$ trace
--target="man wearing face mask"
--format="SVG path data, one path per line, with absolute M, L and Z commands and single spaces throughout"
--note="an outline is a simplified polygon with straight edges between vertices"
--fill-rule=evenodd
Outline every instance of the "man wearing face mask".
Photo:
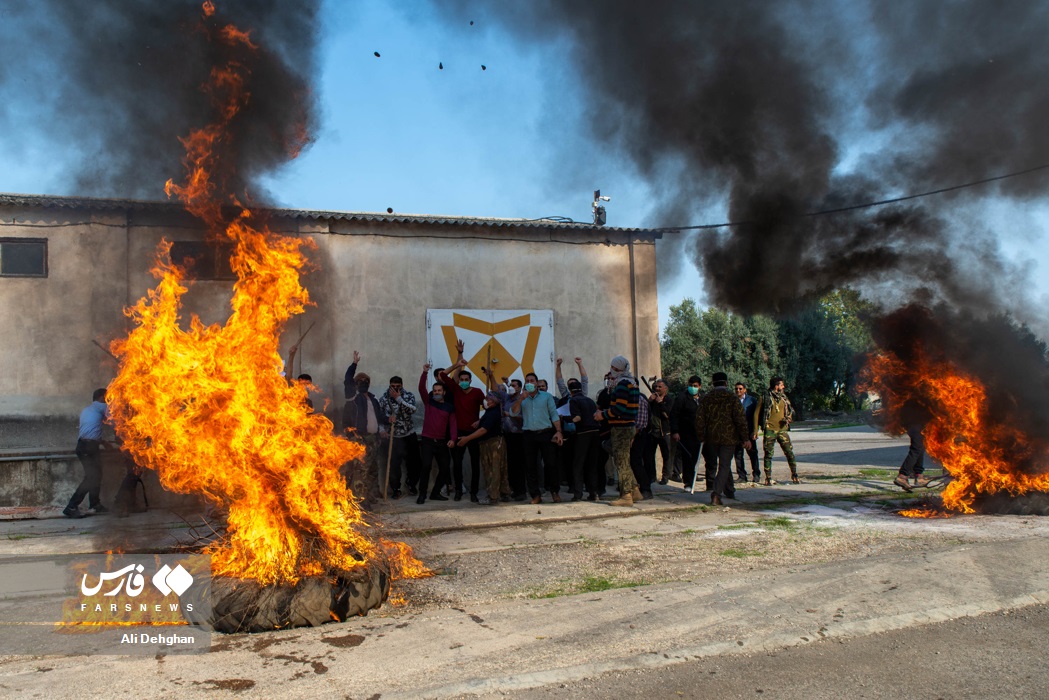
M 537 376 L 533 373 L 527 373 L 523 390 L 514 407 L 522 415 L 525 450 L 525 471 L 527 487 L 533 504 L 541 504 L 541 489 L 544 484 L 549 491 L 554 502 L 560 502 L 560 479 L 557 470 L 557 456 L 555 446 L 560 446 L 563 442 L 560 420 L 553 397 L 549 394 L 539 390 Z M 545 479 L 539 466 L 540 455 L 545 468 Z
M 640 396 L 638 386 L 629 369 L 629 362 L 622 354 L 611 359 L 609 375 L 613 383 L 611 391 L 611 403 L 608 409 L 595 413 L 595 420 L 607 419 L 611 430 L 612 456 L 618 477 L 620 498 L 611 501 L 611 505 L 620 506 L 631 506 L 644 499 L 636 482 L 631 468 L 630 459 L 631 446 L 634 438 Z
M 385 454 L 380 448 L 380 443 L 387 435 L 386 420 L 377 399 L 370 391 L 370 377 L 365 373 L 356 373 L 360 357 L 359 352 L 353 351 L 353 364 L 348 367 L 344 379 L 344 391 L 346 399 L 343 414 L 343 427 L 350 438 L 364 445 L 366 452 L 364 457 L 348 465 L 348 487 L 360 499 L 362 507 L 369 507 L 381 498 L 378 481 L 380 461 L 385 464 Z
M 450 479 L 449 467 L 450 459 L 450 451 L 458 437 L 453 403 L 446 401 L 445 385 L 435 381 L 432 392 L 426 393 L 426 382 L 430 364 L 425 364 L 419 380 L 419 394 L 426 397 L 426 403 L 420 448 L 422 467 L 419 475 L 417 504 L 421 504 L 425 502 L 430 476 L 432 459 L 437 461 L 438 473 L 430 495 L 430 500 L 443 501 L 449 500 L 441 492 Z
M 463 355 L 464 345 L 463 340 L 458 340 L 456 344 L 458 355 L 455 365 L 439 375 L 439 380 L 451 389 L 459 435 L 466 435 L 474 431 L 479 418 L 480 409 L 485 399 L 485 392 L 472 386 L 472 374 L 464 369 L 466 362 Z M 470 500 L 475 503 L 479 503 L 478 494 L 480 479 L 480 451 L 477 443 L 472 442 L 463 447 L 456 446 L 452 452 L 453 465 L 452 469 L 455 488 L 454 500 L 459 501 L 463 495 L 463 481 L 464 477 L 463 464 L 465 454 L 469 452 L 471 468 Z M 452 381 L 451 376 L 455 376 L 456 382 Z
M 687 389 L 676 396 L 670 415 L 671 438 L 675 441 L 682 465 L 682 477 L 686 492 L 691 493 L 695 479 L 695 472 L 701 444 L 701 437 L 697 434 L 695 425 L 699 399 L 701 394 L 702 382 L 699 376 L 694 375 L 689 378 Z

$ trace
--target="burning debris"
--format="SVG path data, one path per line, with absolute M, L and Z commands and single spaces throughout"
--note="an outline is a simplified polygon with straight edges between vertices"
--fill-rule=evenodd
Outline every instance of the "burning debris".
M 943 493 L 944 508 L 968 514 L 978 510 L 1002 512 L 1001 499 L 1049 492 L 1049 442 L 1045 392 L 1049 385 L 1049 356 L 1044 345 L 1026 329 L 1001 318 L 978 320 L 941 309 L 936 313 L 918 305 L 899 310 L 881 320 L 877 338 L 882 351 L 870 357 L 867 370 L 869 384 L 884 398 L 889 432 L 902 432 L 906 420 L 903 415 L 906 406 L 919 404 L 927 415 L 924 433 L 927 452 L 942 463 L 952 477 Z
M 237 276 L 231 301 L 232 313 L 225 325 L 205 326 L 194 316 L 185 331 L 180 324 L 185 271 L 167 261 L 169 244 L 162 244 L 154 270 L 159 285 L 127 312 L 136 325 L 127 338 L 112 343 L 121 369 L 108 391 L 115 427 L 136 462 L 156 471 L 166 489 L 200 495 L 228 511 L 224 531 L 203 550 L 212 556 L 214 582 L 210 593 L 217 629 L 251 631 L 345 619 L 381 604 L 388 597 L 391 579 L 427 572 L 407 551 L 372 538 L 356 500 L 338 471 L 341 465 L 361 457 L 364 448 L 335 435 L 330 420 L 305 408 L 306 388 L 280 376 L 279 336 L 291 316 L 302 312 L 310 297 L 299 281 L 309 241 L 277 235 L 258 214 L 240 202 L 243 195 L 230 188 L 237 182 L 238 148 L 251 133 L 243 124 L 266 87 L 257 82 L 254 67 L 274 61 L 247 31 L 221 21 L 212 3 L 206 2 L 200 28 L 217 59 L 205 89 L 213 108 L 213 121 L 184 137 L 186 178 L 180 185 L 168 180 L 165 190 L 205 223 L 213 239 L 232 246 L 231 266 Z M 299 134 L 308 120 L 302 115 L 288 131 Z M 302 142 L 287 144 L 287 158 L 297 154 Z

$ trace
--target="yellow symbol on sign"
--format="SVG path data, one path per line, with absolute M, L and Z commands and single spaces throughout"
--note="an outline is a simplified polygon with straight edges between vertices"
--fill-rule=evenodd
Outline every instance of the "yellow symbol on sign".
M 457 329 L 467 330 L 488 336 L 488 340 L 467 361 L 467 369 L 476 377 L 483 379 L 484 375 L 481 370 L 490 356 L 494 364 L 493 371 L 497 378 L 504 376 L 510 377 L 519 367 L 524 374 L 534 371 L 534 363 L 541 332 L 541 326 L 530 326 L 530 313 L 493 323 L 453 312 L 453 326 L 442 326 L 442 332 L 450 358 L 457 357 L 456 343 L 458 338 Z M 528 332 L 521 358 L 516 358 L 493 336 L 502 333 L 528 327 Z

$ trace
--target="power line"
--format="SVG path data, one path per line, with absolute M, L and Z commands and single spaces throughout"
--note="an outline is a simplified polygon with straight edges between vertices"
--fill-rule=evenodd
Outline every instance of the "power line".
M 1024 170 L 957 185 L 919 193 L 843 207 L 809 212 L 786 218 L 805 218 L 851 211 L 885 205 L 944 193 L 1020 176 L 1043 170 L 1049 169 L 1049 163 Z M 749 221 L 738 221 L 715 224 L 708 224 L 657 228 L 648 230 L 662 233 L 734 227 L 754 223 Z

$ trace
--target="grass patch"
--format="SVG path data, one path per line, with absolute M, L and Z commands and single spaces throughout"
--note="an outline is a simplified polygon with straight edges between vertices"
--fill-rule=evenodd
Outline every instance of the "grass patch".
M 811 428 L 812 431 L 828 430 L 835 429 L 861 426 L 866 424 L 864 422 L 854 421 L 842 421 L 823 426 L 820 426 Z
M 728 557 L 741 559 L 751 557 L 761 556 L 764 554 L 761 552 L 739 548 L 727 548 L 719 552 L 720 555 Z
M 786 530 L 792 530 L 798 528 L 799 522 L 786 516 L 777 516 L 769 518 L 761 518 L 756 522 L 756 526 L 771 530 L 777 529 Z
M 569 595 L 599 592 L 622 588 L 631 588 L 650 584 L 645 579 L 635 580 L 624 580 L 613 577 L 601 576 L 586 576 L 576 581 L 563 581 L 554 588 L 543 591 L 532 592 L 529 597 L 535 599 L 549 599 Z
M 717 528 L 719 530 L 738 530 L 751 529 L 757 527 L 757 523 L 749 522 L 745 523 L 742 523 L 726 525 L 718 525 Z
M 872 468 L 864 468 L 859 470 L 859 474 L 864 477 L 875 477 L 875 478 L 892 476 L 895 470 Z
M 33 535 L 25 534 L 21 534 L 19 535 L 9 535 L 5 538 L 10 541 L 19 541 L 27 539 L 34 537 Z

